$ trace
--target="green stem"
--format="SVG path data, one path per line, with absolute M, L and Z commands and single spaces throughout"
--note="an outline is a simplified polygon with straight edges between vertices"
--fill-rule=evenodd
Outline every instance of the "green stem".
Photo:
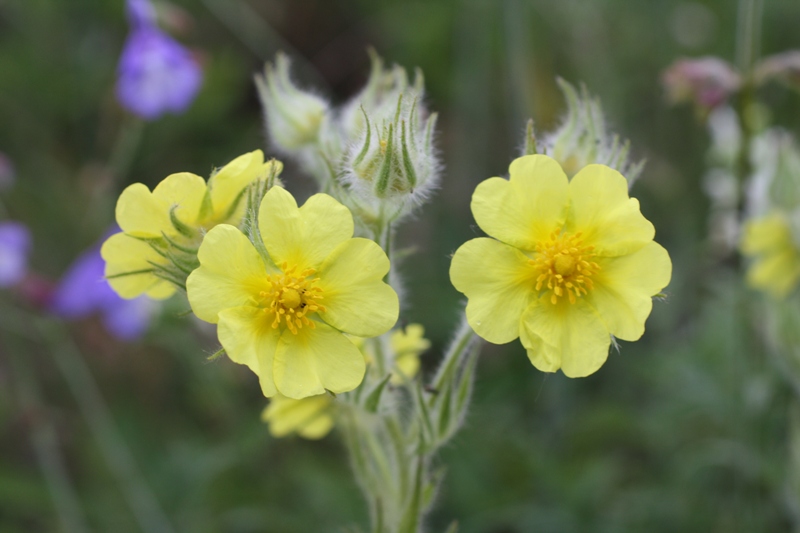
M 756 102 L 756 87 L 753 73 L 755 64 L 759 56 L 763 0 L 740 0 L 738 11 L 736 51 L 737 61 L 742 77 L 742 88 L 739 95 L 738 109 L 742 130 L 741 144 L 737 164 L 737 171 L 739 187 L 739 202 L 738 211 L 742 216 L 745 206 L 745 183 L 752 173 L 752 164 L 750 158 L 753 139 L 755 135 L 755 126 L 751 112 Z
M 443 384 L 446 379 L 451 379 L 462 362 L 471 351 L 470 349 L 477 336 L 474 332 L 464 316 L 461 322 L 454 338 L 440 365 L 432 382 L 432 387 L 436 390 L 443 388 Z
M 14 355 L 8 357 L 13 374 L 12 382 L 16 384 L 21 411 L 26 414 L 31 426 L 31 438 L 34 454 L 41 470 L 60 521 L 62 530 L 71 533 L 85 533 L 89 531 L 82 512 L 79 499 L 71 482 L 62 456 L 59 449 L 58 436 L 41 398 L 41 390 L 28 357 Z
M 121 127 L 109 159 L 109 164 L 113 177 L 116 182 L 123 182 L 129 171 L 135 155 L 140 145 L 143 134 L 145 122 L 137 117 L 127 116 Z

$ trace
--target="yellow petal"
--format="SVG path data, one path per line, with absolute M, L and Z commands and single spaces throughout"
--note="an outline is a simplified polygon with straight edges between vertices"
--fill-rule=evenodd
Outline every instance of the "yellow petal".
M 121 194 L 116 206 L 116 219 L 121 229 L 127 234 L 138 237 L 157 238 L 162 237 L 162 232 L 172 236 L 177 232 L 170 219 L 170 212 L 175 206 L 175 215 L 182 223 L 192 226 L 196 223 L 202 201 L 206 192 L 206 184 L 202 178 L 190 173 L 176 173 L 165 178 L 151 193 L 145 185 L 138 183 L 127 187 Z
M 275 383 L 279 392 L 288 397 L 298 399 L 321 394 L 328 390 L 334 393 L 341 393 L 355 389 L 363 379 L 366 366 L 363 356 L 356 346 L 340 332 L 321 322 L 316 322 L 314 329 L 303 327 L 296 335 L 287 329 L 282 334 L 275 357 L 274 368 Z
M 587 300 L 598 312 L 603 319 L 612 335 L 627 341 L 634 341 L 640 338 L 644 332 L 644 324 L 652 309 L 652 297 L 668 285 L 671 278 L 672 265 L 667 251 L 657 243 L 651 242 L 644 247 L 630 255 L 599 259 L 601 270 L 593 276 L 594 288 L 587 296 Z
M 747 255 L 754 255 L 771 251 L 783 249 L 792 246 L 791 230 L 788 222 L 782 214 L 778 213 L 774 213 L 757 219 L 751 219 L 744 224 L 741 247 L 743 253 Z
M 169 217 L 169 206 L 157 200 L 146 186 L 140 183 L 136 183 L 127 187 L 121 194 L 117 202 L 115 215 L 118 224 L 125 233 L 134 236 L 148 238 L 160 238 L 163 232 L 169 234 L 174 234 L 174 230 Z
M 319 313 L 320 317 L 331 326 L 344 332 L 361 337 L 374 337 L 384 333 L 393 327 L 397 320 L 399 312 L 399 300 L 394 290 L 382 280 L 389 270 L 389 261 L 383 250 L 373 241 L 361 238 L 352 238 L 341 244 L 328 256 L 320 267 L 318 286 L 323 290 L 324 298 L 321 302 L 327 310 Z
M 221 222 L 234 204 L 238 199 L 243 206 L 245 204 L 240 199 L 241 192 L 253 181 L 262 175 L 264 168 L 262 150 L 257 150 L 239 156 L 220 169 L 209 181 L 209 188 L 213 211 L 213 218 Z
M 747 281 L 750 286 L 767 291 L 774 297 L 778 299 L 784 299 L 795 288 L 800 278 L 800 254 L 792 248 L 786 248 L 780 252 L 769 254 L 758 260 L 747 272 Z
M 193 311 L 198 318 L 216 324 L 218 314 L 225 309 L 247 305 L 253 305 L 260 292 L 269 288 L 266 267 L 259 254 L 245 235 L 233 226 L 223 224 L 215 227 L 206 235 L 199 249 L 198 256 L 201 266 L 192 272 L 187 279 L 187 295 Z
M 175 291 L 174 285 L 152 274 L 153 267 L 151 263 L 164 264 L 166 260 L 151 248 L 149 244 L 120 232 L 108 238 L 101 248 L 101 255 L 106 262 L 105 273 L 110 285 L 121 298 L 132 299 L 146 293 L 150 297 L 156 299 L 164 299 L 172 295 Z
M 322 395 L 309 397 L 297 400 L 278 395 L 272 398 L 262 414 L 262 419 L 269 424 L 271 434 L 275 437 L 282 437 L 295 432 L 308 439 L 319 439 L 327 435 L 334 425 L 334 420 L 330 413 L 333 400 L 328 393 Z
M 545 298 L 540 298 L 531 304 L 522 317 L 521 340 L 531 362 L 538 369 L 545 372 L 554 372 L 560 368 L 567 377 L 585 377 L 597 371 L 607 359 L 611 337 L 606 326 L 596 312 L 582 298 L 572 305 L 564 299 L 554 306 Z
M 618 172 L 604 165 L 595 164 L 585 167 L 571 180 L 569 186 L 570 206 L 566 229 L 572 233 L 582 233 L 584 242 L 595 247 L 597 255 L 614 256 L 629 254 L 641 248 L 654 238 L 655 230 L 652 224 L 641 214 L 638 201 L 628 196 L 628 181 Z
M 280 336 L 279 331 L 271 327 L 271 321 L 260 308 L 243 306 L 224 310 L 219 313 L 219 322 L 217 331 L 219 340 L 225 350 L 227 355 L 233 362 L 247 366 L 258 376 L 263 395 L 269 397 L 276 394 L 275 382 L 273 375 L 274 359 Z
M 185 224 L 192 226 L 196 224 L 202 203 L 207 191 L 207 186 L 204 179 L 192 173 L 184 172 L 170 175 L 157 185 L 152 194 L 155 199 L 167 206 L 167 215 L 174 206 L 177 218 Z
M 519 336 L 519 319 L 533 295 L 536 282 L 536 272 L 528 262 L 528 257 L 515 248 L 489 238 L 477 238 L 467 242 L 458 249 L 453 257 L 450 269 L 450 278 L 456 289 L 468 297 L 466 312 L 468 322 L 475 332 L 487 341 L 497 344 L 510 342 Z
M 532 155 L 516 159 L 510 166 L 510 180 L 499 178 L 491 178 L 479 184 L 473 195 L 471 207 L 476 222 L 487 234 L 515 247 L 527 250 L 534 250 L 537 242 L 547 239 L 551 233 L 563 225 L 567 203 L 568 180 L 564 172 L 556 161 L 544 155 Z
M 291 266 L 296 266 L 301 270 L 307 268 L 318 268 L 325 258 L 340 244 L 352 237 L 354 229 L 353 219 L 349 210 L 330 196 L 323 194 L 317 194 L 310 197 L 302 207 L 298 208 L 294 198 L 289 192 L 280 187 L 273 187 L 266 194 L 259 209 L 259 228 L 270 256 L 277 265 L 286 262 Z

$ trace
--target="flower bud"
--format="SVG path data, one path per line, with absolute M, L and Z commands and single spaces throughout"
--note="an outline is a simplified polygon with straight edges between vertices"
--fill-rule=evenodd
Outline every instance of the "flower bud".
M 286 154 L 297 156 L 302 155 L 306 149 L 315 147 L 319 142 L 323 124 L 329 118 L 329 105 L 321 98 L 311 93 L 298 89 L 289 77 L 290 62 L 285 54 L 279 53 L 274 64 L 267 63 L 263 76 L 256 76 L 255 80 L 264 111 L 267 132 L 276 149 Z
M 394 65 L 391 69 L 384 69 L 384 64 L 382 59 L 374 50 L 370 49 L 371 69 L 370 75 L 366 85 L 360 93 L 343 106 L 340 116 L 340 123 L 343 134 L 349 139 L 357 138 L 367 126 L 364 111 L 375 121 L 379 123 L 385 120 L 391 120 L 395 114 L 398 100 L 404 94 L 412 98 L 417 97 L 417 105 L 421 107 L 424 90 L 424 81 L 422 73 L 419 69 L 416 70 L 413 86 L 409 83 L 408 75 L 405 69 L 398 65 Z M 421 109 L 421 113 L 425 114 L 425 110 Z
M 772 128 L 755 137 L 751 156 L 753 171 L 748 190 L 748 210 L 751 216 L 760 216 L 776 208 L 789 212 L 800 208 L 800 148 L 790 132 L 777 128 Z
M 678 59 L 662 73 L 662 83 L 665 87 L 667 98 L 673 105 L 685 102 L 693 102 L 701 110 L 709 110 L 721 104 L 741 87 L 741 77 L 728 63 L 721 59 L 714 57 L 708 56 L 695 59 Z
M 757 83 L 761 84 L 773 80 L 781 81 L 795 89 L 800 90 L 800 50 L 789 50 L 763 59 L 755 68 L 755 76 Z
M 626 177 L 630 186 L 640 174 L 645 164 L 644 160 L 634 163 L 629 160 L 630 144 L 628 140 L 622 141 L 618 135 L 608 132 L 603 111 L 599 99 L 590 96 L 586 88 L 582 87 L 580 95 L 573 85 L 560 78 L 556 80 L 566 98 L 567 112 L 561 127 L 549 134 L 545 134 L 541 140 L 537 139 L 534 134 L 532 121 L 528 123 L 522 156 L 538 153 L 548 155 L 556 160 L 570 178 L 585 166 L 595 163 L 606 165 L 618 171 Z
M 410 97 L 401 94 L 396 101 L 394 117 L 388 120 L 370 115 L 363 107 L 361 111 L 365 127 L 358 140 L 352 144 L 345 157 L 343 179 L 353 190 L 370 203 L 392 201 L 405 205 L 407 200 L 420 200 L 436 185 L 439 164 L 433 145 L 433 132 L 437 117 L 435 113 L 431 115 L 423 122 L 420 117 L 419 98 L 415 95 Z

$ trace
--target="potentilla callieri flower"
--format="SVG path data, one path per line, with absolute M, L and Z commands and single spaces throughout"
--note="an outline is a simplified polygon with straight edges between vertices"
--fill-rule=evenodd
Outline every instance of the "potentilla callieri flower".
M 136 183 L 126 188 L 121 194 L 116 207 L 116 220 L 123 232 L 112 236 L 102 245 L 101 254 L 107 263 L 106 274 L 110 284 L 121 297 L 131 299 L 143 294 L 155 299 L 170 297 L 178 287 L 182 287 L 187 276 L 197 265 L 197 250 L 206 231 L 221 223 L 239 225 L 247 205 L 247 187 L 259 180 L 274 181 L 282 170 L 282 164 L 274 160 L 265 163 L 261 151 L 257 150 L 237 158 L 213 174 L 206 183 L 202 177 L 186 172 L 173 174 L 164 179 L 152 192 L 144 184 Z
M 157 27 L 153 6 L 146 0 L 128 0 L 127 8 L 131 31 L 127 39 L 119 62 L 116 92 L 119 102 L 128 110 L 144 119 L 153 120 L 168 112 L 179 113 L 185 111 L 195 98 L 202 84 L 202 70 L 190 51 Z
M 271 398 L 269 405 L 262 411 L 261 419 L 268 423 L 271 435 L 278 438 L 294 434 L 310 440 L 316 440 L 325 437 L 331 430 L 335 423 L 333 413 L 335 406 L 335 400 L 329 393 L 298 399 L 293 399 L 277 394 Z
M 30 232 L 26 226 L 21 223 L 8 221 L 0 223 L 0 287 L 8 287 L 16 284 L 24 278 L 27 272 L 28 258 L 30 252 L 32 240 Z
M 665 249 L 653 241 L 655 228 L 640 213 L 638 200 L 628 197 L 627 181 L 619 172 L 602 165 L 589 165 L 569 180 L 557 162 L 547 156 L 533 155 L 517 159 L 510 165 L 510 179 L 491 178 L 479 184 L 474 193 L 471 207 L 477 223 L 492 238 L 476 238 L 462 245 L 453 256 L 450 273 L 454 286 L 469 298 L 466 310 L 468 322 L 478 335 L 491 342 L 501 344 L 520 337 L 534 366 L 543 371 L 554 372 L 561 368 L 568 377 L 588 376 L 600 368 L 607 358 L 612 337 L 630 341 L 638 340 L 644 332 L 644 324 L 652 309 L 652 299 L 670 282 L 671 262 Z
M 777 299 L 785 298 L 795 288 L 800 280 L 800 248 L 793 236 L 789 216 L 785 213 L 776 211 L 762 217 L 748 220 L 744 225 L 741 246 L 742 253 L 753 258 L 753 263 L 747 273 L 747 281 L 751 287 L 765 291 Z
M 262 242 L 253 243 L 237 228 L 223 224 L 208 232 L 197 255 L 201 265 L 187 279 L 188 298 L 194 312 L 200 319 L 218 324 L 218 337 L 229 358 L 235 362 L 246 365 L 258 375 L 264 396 L 271 397 L 278 393 L 295 400 L 328 392 L 339 393 L 353 390 L 361 383 L 365 370 L 364 358 L 358 349 L 343 333 L 364 337 L 382 335 L 395 324 L 400 309 L 397 294 L 383 280 L 390 266 L 385 253 L 374 241 L 353 237 L 354 223 L 350 210 L 326 194 L 313 195 L 300 209 L 290 193 L 280 187 L 274 187 L 265 194 L 259 210 L 258 225 Z

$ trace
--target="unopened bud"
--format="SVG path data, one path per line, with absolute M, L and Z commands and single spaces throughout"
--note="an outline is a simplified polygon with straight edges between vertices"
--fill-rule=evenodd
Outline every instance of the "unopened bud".
M 762 60 L 755 68 L 755 76 L 757 83 L 761 84 L 773 80 L 777 80 L 786 84 L 795 89 L 800 90 L 800 50 L 792 50 L 770 56 Z
M 667 99 L 673 104 L 692 102 L 703 111 L 714 108 L 726 101 L 729 96 L 739 90 L 742 82 L 739 74 L 724 60 L 710 56 L 693 59 L 678 59 L 671 66 L 664 70 L 661 77 L 666 93 Z
M 419 116 L 418 98 L 410 98 L 400 95 L 397 101 L 393 119 L 378 122 L 362 108 L 363 119 L 366 125 L 360 139 L 354 143 L 345 158 L 345 181 L 364 198 L 380 201 L 395 200 L 402 202 L 410 199 L 421 198 L 435 185 L 439 166 L 432 140 L 437 114 L 431 114 L 424 123 Z
M 263 76 L 257 75 L 255 79 L 260 99 L 263 105 L 268 135 L 277 149 L 290 155 L 301 155 L 304 150 L 318 144 L 324 120 L 328 120 L 329 107 L 326 101 L 314 94 L 297 88 L 291 80 L 289 74 L 290 61 L 285 54 L 279 53 L 274 64 L 267 64 Z
M 644 161 L 633 163 L 629 160 L 630 142 L 607 131 L 604 113 L 598 98 L 590 96 L 586 87 L 582 87 L 580 95 L 573 85 L 560 78 L 557 81 L 567 102 L 567 112 L 560 128 L 549 134 L 545 134 L 540 142 L 534 135 L 533 122 L 528 122 L 523 150 L 523 155 L 541 153 L 556 159 L 570 178 L 587 165 L 596 163 L 608 166 L 618 171 L 625 176 L 630 186 L 638 177 L 644 166 Z
M 403 95 L 411 99 L 416 98 L 418 107 L 422 107 L 422 100 L 424 93 L 424 81 L 422 72 L 417 68 L 413 85 L 409 82 L 409 78 L 405 69 L 398 65 L 394 65 L 391 69 L 385 69 L 382 58 L 374 51 L 370 49 L 369 53 L 371 61 L 371 72 L 365 88 L 342 108 L 340 122 L 343 134 L 350 139 L 356 138 L 367 126 L 364 111 L 375 122 L 380 123 L 385 120 L 392 120 L 396 111 L 398 99 Z M 424 108 L 419 111 L 425 114 Z

